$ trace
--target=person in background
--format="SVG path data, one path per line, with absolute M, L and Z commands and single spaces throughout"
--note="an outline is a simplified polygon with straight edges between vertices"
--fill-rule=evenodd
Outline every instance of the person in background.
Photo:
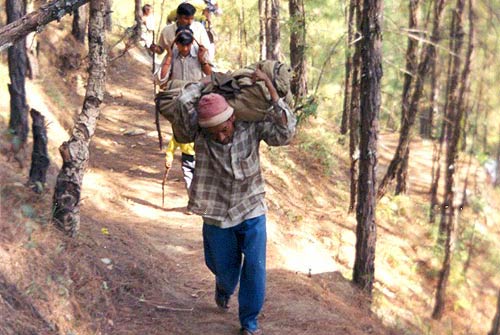
M 191 29 L 187 27 L 179 26 L 176 31 L 175 46 L 172 52 L 172 57 L 165 56 L 161 66 L 155 74 L 155 79 L 162 89 L 169 80 L 197 81 L 201 80 L 204 76 L 211 74 L 211 69 L 206 58 L 206 49 L 197 46 L 193 44 L 193 33 Z M 181 160 L 182 168 L 186 189 L 189 191 L 195 168 L 195 158 L 194 143 L 181 144 L 176 141 L 173 135 L 166 150 L 165 167 L 168 172 L 172 166 L 175 149 L 180 148 L 181 152 Z
M 223 96 L 212 93 L 200 97 L 205 85 L 206 80 L 189 85 L 182 91 L 178 101 L 179 107 L 175 112 L 173 124 L 179 137 L 195 142 L 196 168 L 189 192 L 188 210 L 203 217 L 203 240 L 206 265 L 215 276 L 215 303 L 222 310 L 229 309 L 229 301 L 239 282 L 238 300 L 239 304 L 240 335 L 263 335 L 257 319 L 264 303 L 266 280 L 266 214 L 264 180 L 261 174 L 259 148 L 261 140 L 272 146 L 287 145 L 291 140 L 295 131 L 296 119 L 286 102 L 280 98 L 270 78 L 258 68 L 253 75 L 253 81 L 264 81 L 270 93 L 273 107 L 263 122 L 246 122 L 237 120 L 231 108 Z
M 154 41 L 153 40 L 155 25 L 155 20 L 152 5 L 147 4 L 142 7 L 141 30 L 141 40 L 146 48 L 150 48 Z
M 179 26 L 175 32 L 174 47 L 164 58 L 160 67 L 155 74 L 155 80 L 160 87 L 164 87 L 165 83 L 170 80 L 197 81 L 201 80 L 206 75 L 210 75 L 212 71 L 208 58 L 208 51 L 202 46 L 194 45 L 193 31 L 189 27 L 183 26 Z
M 158 54 L 162 54 L 165 50 L 168 56 L 172 58 L 172 51 L 177 29 L 181 26 L 186 26 L 190 28 L 193 33 L 193 40 L 200 48 L 202 47 L 206 48 L 210 45 L 210 41 L 206 31 L 202 24 L 200 22 L 194 21 L 194 17 L 196 10 L 194 6 L 188 3 L 182 3 L 177 7 L 176 14 L 177 12 L 176 22 L 168 25 L 164 27 L 158 39 L 158 44 L 153 44 L 150 46 L 150 50 Z M 207 58 L 210 63 L 213 60 L 213 56 L 209 52 Z

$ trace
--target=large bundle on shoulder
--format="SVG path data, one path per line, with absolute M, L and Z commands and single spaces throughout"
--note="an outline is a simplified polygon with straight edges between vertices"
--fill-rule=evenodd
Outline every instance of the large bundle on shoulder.
M 253 64 L 230 73 L 213 73 L 211 83 L 207 85 L 202 94 L 215 93 L 223 95 L 234 110 L 237 119 L 245 121 L 258 121 L 263 120 L 266 114 L 272 110 L 271 96 L 263 81 L 252 82 L 252 75 L 257 67 L 267 74 L 272 81 L 280 97 L 284 98 L 286 102 L 290 105 L 292 104 L 292 96 L 290 89 L 291 69 L 286 65 L 278 61 L 265 60 Z M 157 107 L 162 115 L 172 122 L 177 106 L 177 98 L 180 94 L 183 88 L 191 82 L 174 80 L 168 83 L 165 90 L 157 94 L 156 101 Z

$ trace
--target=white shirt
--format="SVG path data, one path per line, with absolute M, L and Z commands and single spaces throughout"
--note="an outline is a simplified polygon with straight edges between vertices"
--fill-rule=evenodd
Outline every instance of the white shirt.
M 164 49 L 171 48 L 173 49 L 174 45 L 175 33 L 178 27 L 177 23 L 173 23 L 164 27 L 159 37 L 158 45 Z M 190 26 L 190 28 L 193 32 L 193 36 L 195 40 L 194 44 L 198 43 L 209 49 L 210 41 L 207 33 L 204 27 L 200 22 L 194 21 Z M 208 56 L 209 61 L 212 61 L 214 55 L 209 51 Z

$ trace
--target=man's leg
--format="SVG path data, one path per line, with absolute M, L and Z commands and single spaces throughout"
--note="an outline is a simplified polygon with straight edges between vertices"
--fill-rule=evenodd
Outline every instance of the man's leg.
M 193 178 L 195 166 L 195 157 L 192 155 L 190 155 L 182 153 L 181 158 L 182 164 L 182 168 L 185 184 L 188 191 L 189 189 Z
M 205 258 L 206 265 L 216 277 L 216 284 L 217 290 L 216 294 L 218 294 L 220 299 L 225 300 L 226 303 L 234 292 L 239 280 L 241 268 L 242 255 L 234 228 L 223 229 L 216 226 L 203 223 L 203 235 Z M 216 301 L 220 307 L 224 307 L 222 302 Z
M 265 295 L 266 273 L 266 216 L 263 215 L 258 217 L 244 221 L 238 228 L 238 234 L 241 239 L 241 246 L 244 257 L 243 265 L 241 274 L 239 294 L 239 317 L 242 328 L 252 331 L 255 331 L 258 327 L 257 317 L 261 310 L 264 302 Z

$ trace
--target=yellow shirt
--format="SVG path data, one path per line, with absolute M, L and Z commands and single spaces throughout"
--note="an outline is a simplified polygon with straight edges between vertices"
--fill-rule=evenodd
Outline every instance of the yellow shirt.
M 172 137 L 166 150 L 166 155 L 165 159 L 167 164 L 172 164 L 173 159 L 175 150 L 180 147 L 181 152 L 188 155 L 195 155 L 194 147 L 194 143 L 179 143 L 174 139 L 176 138 Z

